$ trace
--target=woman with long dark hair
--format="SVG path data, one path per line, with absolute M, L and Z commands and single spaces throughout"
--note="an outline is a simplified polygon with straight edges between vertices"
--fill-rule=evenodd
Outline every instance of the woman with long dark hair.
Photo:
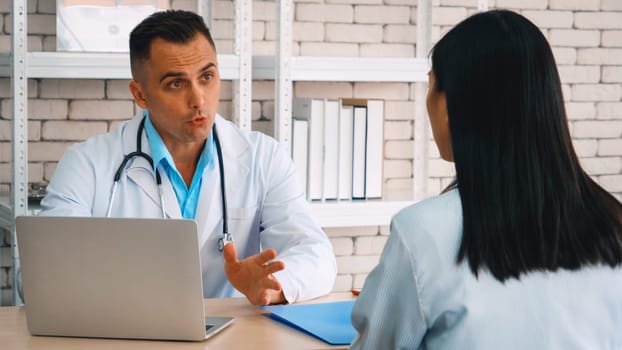
M 435 141 L 443 159 L 454 162 L 457 176 L 455 184 L 441 195 L 406 208 L 393 218 L 390 234 L 378 266 L 371 272 L 353 309 L 352 321 L 359 334 L 351 348 L 359 349 L 622 349 L 622 204 L 593 181 L 580 166 L 568 128 L 560 80 L 550 47 L 540 30 L 523 16 L 510 11 L 496 10 L 471 16 L 449 31 L 433 48 L 427 107 Z

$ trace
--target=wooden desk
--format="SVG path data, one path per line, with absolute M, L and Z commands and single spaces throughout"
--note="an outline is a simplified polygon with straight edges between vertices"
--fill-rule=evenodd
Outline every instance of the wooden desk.
M 184 342 L 106 339 L 32 336 L 27 331 L 26 315 L 24 307 L 0 307 L 0 348 L 9 350 L 38 349 L 54 350 L 91 349 L 187 349 L 195 350 L 202 349 L 269 349 L 273 350 L 286 349 L 346 349 L 347 346 L 333 347 L 317 339 L 263 316 L 266 312 L 258 307 L 250 305 L 246 299 L 240 298 L 229 299 L 205 299 L 206 316 L 231 316 L 235 317 L 234 323 L 213 337 L 203 342 Z M 328 296 L 313 300 L 308 303 L 346 300 L 350 300 L 354 298 L 350 293 L 335 293 Z

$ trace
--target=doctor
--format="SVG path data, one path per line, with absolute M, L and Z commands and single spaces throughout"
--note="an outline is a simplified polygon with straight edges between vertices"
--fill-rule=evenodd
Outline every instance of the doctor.
M 42 215 L 190 218 L 198 222 L 204 297 L 228 297 L 244 295 L 254 305 L 292 302 L 313 298 L 327 293 L 331 290 L 336 274 L 336 263 L 330 242 L 312 217 L 302 189 L 297 183 L 293 163 L 276 141 L 260 133 L 244 132 L 217 114 L 220 81 L 216 49 L 208 29 L 200 16 L 186 11 L 171 10 L 155 13 L 136 26 L 130 36 L 130 60 L 133 79 L 129 87 L 136 103 L 143 110 L 113 132 L 93 137 L 68 149 L 60 161 L 42 202 Z

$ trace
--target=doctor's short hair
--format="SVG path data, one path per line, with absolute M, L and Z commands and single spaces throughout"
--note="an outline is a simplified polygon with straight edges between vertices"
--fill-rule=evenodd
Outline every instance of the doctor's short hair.
M 193 12 L 181 10 L 166 10 L 156 12 L 143 20 L 130 32 L 129 45 L 131 70 L 133 78 L 136 79 L 139 68 L 142 63 L 150 58 L 150 50 L 151 44 L 157 37 L 172 43 L 183 44 L 190 42 L 194 38 L 196 34 L 202 34 L 208 41 L 216 53 L 216 48 L 210 32 L 202 17 Z

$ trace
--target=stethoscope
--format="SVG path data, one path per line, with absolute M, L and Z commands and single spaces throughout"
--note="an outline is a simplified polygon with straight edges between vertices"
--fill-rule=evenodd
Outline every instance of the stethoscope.
M 110 216 L 117 188 L 121 175 L 129 161 L 137 157 L 145 158 L 152 168 L 154 168 L 154 163 L 152 157 L 146 153 L 142 151 L 142 134 L 144 130 L 145 116 L 140 123 L 137 132 L 136 145 L 136 151 L 130 153 L 125 155 L 120 165 L 115 172 L 113 184 L 106 213 L 106 217 Z M 222 252 L 226 244 L 233 243 L 233 239 L 228 230 L 227 210 L 224 171 L 221 147 L 215 125 L 213 127 L 213 135 L 218 159 L 223 216 L 223 231 L 222 236 L 218 239 L 217 244 L 218 250 Z M 162 212 L 162 217 L 166 218 L 164 207 L 163 191 L 162 186 L 162 180 L 157 167 L 155 170 L 156 183 L 159 190 L 160 204 Z

